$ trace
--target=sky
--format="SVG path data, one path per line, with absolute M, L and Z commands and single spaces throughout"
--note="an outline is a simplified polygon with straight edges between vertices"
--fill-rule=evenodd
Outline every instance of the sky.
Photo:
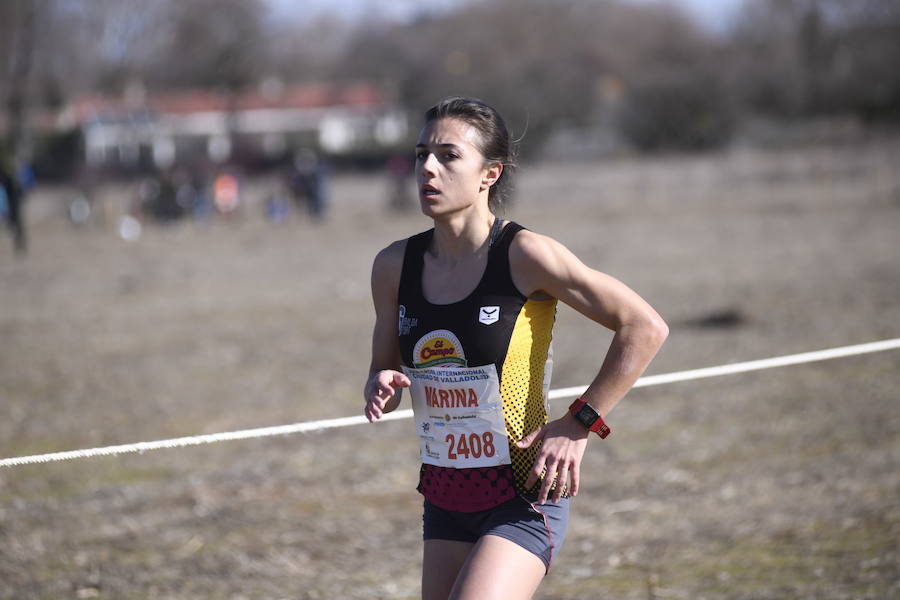
M 366 18 L 375 15 L 386 21 L 405 19 L 422 10 L 423 6 L 427 6 L 429 10 L 446 10 L 460 4 L 460 0 L 428 0 L 427 4 L 420 0 L 304 0 L 300 2 L 293 0 L 268 0 L 278 14 L 295 15 L 302 5 L 302 10 L 312 13 L 338 12 L 350 18 Z M 673 4 L 680 5 L 697 18 L 699 22 L 714 31 L 722 31 L 728 26 L 731 17 L 743 0 L 667 0 Z M 628 0 L 637 3 L 652 3 L 660 0 Z
M 671 0 L 673 4 L 679 5 L 683 7 L 690 13 L 694 15 L 703 24 L 713 30 L 717 31 L 721 31 L 726 28 L 739 6 L 743 3 L 742 0 Z

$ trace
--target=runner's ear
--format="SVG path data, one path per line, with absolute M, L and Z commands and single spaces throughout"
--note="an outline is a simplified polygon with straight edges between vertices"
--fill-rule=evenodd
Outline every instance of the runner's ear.
M 503 164 L 499 162 L 492 162 L 486 166 L 482 180 L 483 187 L 489 187 L 495 184 L 499 179 L 503 170 Z

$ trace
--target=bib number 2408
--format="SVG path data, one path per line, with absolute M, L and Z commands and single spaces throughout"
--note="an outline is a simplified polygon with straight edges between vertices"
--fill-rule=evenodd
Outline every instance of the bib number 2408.
M 476 433 L 447 434 L 445 440 L 449 445 L 447 457 L 451 460 L 455 460 L 460 457 L 465 458 L 473 458 L 490 457 L 494 456 L 496 449 L 494 443 L 494 434 L 490 431 L 486 431 L 480 435 Z

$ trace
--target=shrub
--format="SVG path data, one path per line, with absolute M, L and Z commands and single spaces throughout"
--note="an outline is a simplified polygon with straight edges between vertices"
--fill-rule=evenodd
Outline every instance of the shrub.
M 627 140 L 642 151 L 674 150 L 705 150 L 722 146 L 730 140 L 735 126 L 735 110 L 722 84 L 717 78 L 693 72 L 666 72 L 642 77 L 633 82 L 629 88 L 618 120 L 620 131 Z

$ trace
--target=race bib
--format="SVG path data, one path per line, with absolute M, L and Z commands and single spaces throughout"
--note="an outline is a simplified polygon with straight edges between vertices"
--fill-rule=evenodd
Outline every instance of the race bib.
M 409 378 L 416 427 L 420 440 L 421 459 L 425 463 L 438 466 L 464 468 L 497 466 L 510 463 L 509 449 L 497 371 L 494 364 L 480 367 L 452 368 L 435 367 L 414 369 L 403 366 L 403 371 Z

